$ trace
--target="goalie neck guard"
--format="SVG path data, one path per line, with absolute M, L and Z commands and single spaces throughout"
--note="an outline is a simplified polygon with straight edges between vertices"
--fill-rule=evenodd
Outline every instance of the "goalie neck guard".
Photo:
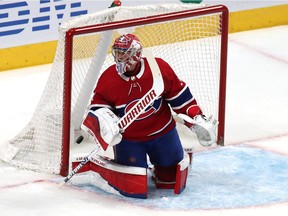
M 142 46 L 139 39 L 136 35 L 132 34 L 124 34 L 117 38 L 116 38 L 112 47 L 112 54 L 114 58 L 114 60 L 116 64 L 116 68 L 117 72 L 121 75 L 125 73 L 125 72 L 132 71 L 134 70 L 136 65 L 140 62 L 142 55 Z

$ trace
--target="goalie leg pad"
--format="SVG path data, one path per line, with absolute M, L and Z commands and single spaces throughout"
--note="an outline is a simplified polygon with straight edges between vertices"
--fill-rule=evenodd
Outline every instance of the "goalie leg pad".
M 165 167 L 157 165 L 154 165 L 154 168 L 152 178 L 153 182 L 154 182 L 157 189 L 174 189 L 175 185 L 175 180 L 177 165 L 169 166 L 170 167 Z
M 152 181 L 154 182 L 157 189 L 173 189 L 175 186 L 175 181 L 171 182 L 162 181 L 158 179 L 154 176 L 152 176 Z
M 184 152 L 184 157 L 182 161 L 181 161 L 177 164 L 176 179 L 174 190 L 174 193 L 177 194 L 178 194 L 182 193 L 186 186 L 186 181 L 187 181 L 189 165 L 190 165 L 192 160 L 190 160 L 190 157 L 188 153 L 186 152 Z
M 95 154 L 89 162 L 89 168 L 85 167 L 81 172 L 90 171 L 97 173 L 105 180 L 106 180 L 108 184 L 116 190 L 122 195 L 127 197 L 138 198 L 146 199 L 148 194 L 147 175 L 147 170 L 146 168 L 121 165 L 105 159 Z M 76 167 L 82 161 L 84 157 L 76 157 L 72 163 L 72 167 Z
M 164 167 L 159 166 L 155 165 L 154 168 L 154 172 L 152 178 L 155 184 L 157 189 L 174 189 L 174 194 L 178 194 L 182 193 L 186 186 L 187 176 L 188 178 L 189 165 L 191 165 L 192 161 L 192 153 L 190 156 L 185 150 L 184 152 L 184 157 L 176 166 Z

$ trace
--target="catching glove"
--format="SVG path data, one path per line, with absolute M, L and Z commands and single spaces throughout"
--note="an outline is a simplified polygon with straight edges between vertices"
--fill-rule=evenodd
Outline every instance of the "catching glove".
M 217 120 L 211 116 L 207 118 L 203 115 L 196 115 L 193 119 L 186 115 L 182 114 L 178 114 L 178 116 L 182 119 L 183 119 L 185 125 L 189 127 L 194 133 L 196 133 L 199 143 L 203 146 L 210 146 L 215 143 L 216 143 L 216 128 L 218 124 Z

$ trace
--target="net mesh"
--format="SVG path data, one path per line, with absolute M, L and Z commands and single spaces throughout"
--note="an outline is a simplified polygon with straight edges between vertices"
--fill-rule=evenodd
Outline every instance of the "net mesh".
M 75 36 L 73 42 L 71 118 L 71 140 L 74 141 L 73 132 L 79 129 L 99 75 L 109 66 L 114 63 L 110 51 L 111 44 L 115 38 L 124 33 L 135 33 L 139 38 L 143 47 L 150 49 L 154 56 L 162 58 L 170 64 L 179 77 L 187 83 L 206 115 L 218 116 L 221 42 L 221 17 L 219 13 L 212 13 L 208 15 L 142 25 L 94 33 L 93 32 Z M 48 173 L 59 173 L 63 155 L 70 149 L 64 149 L 62 144 L 63 128 L 63 90 L 65 83 L 64 77 L 65 45 L 65 34 L 69 29 L 116 21 L 127 20 L 143 17 L 159 15 L 173 12 L 207 7 L 205 5 L 197 4 L 159 4 L 135 7 L 120 7 L 108 9 L 97 13 L 81 16 L 63 23 L 60 27 L 58 46 L 51 72 L 41 98 L 32 118 L 25 128 L 14 138 L 4 144 L 6 151 L 1 153 L 0 157 L 5 161 L 20 167 Z

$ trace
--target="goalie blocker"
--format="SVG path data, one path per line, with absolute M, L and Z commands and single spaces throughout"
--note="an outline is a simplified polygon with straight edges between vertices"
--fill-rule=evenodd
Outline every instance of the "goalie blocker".
M 138 167 L 134 167 L 117 164 L 109 160 L 107 160 L 98 155 L 94 155 L 89 162 L 84 165 L 77 173 L 94 172 L 98 174 L 112 187 L 116 190 L 122 195 L 128 197 L 139 198 L 146 199 L 148 195 L 147 168 Z M 174 194 L 179 194 L 185 189 L 188 172 L 189 165 L 191 162 L 189 155 L 185 152 L 183 160 L 178 163 L 177 167 L 176 178 L 176 182 L 162 182 L 152 177 L 155 183 L 157 189 L 174 189 Z M 72 160 L 72 170 L 79 165 L 85 156 L 75 156 Z

